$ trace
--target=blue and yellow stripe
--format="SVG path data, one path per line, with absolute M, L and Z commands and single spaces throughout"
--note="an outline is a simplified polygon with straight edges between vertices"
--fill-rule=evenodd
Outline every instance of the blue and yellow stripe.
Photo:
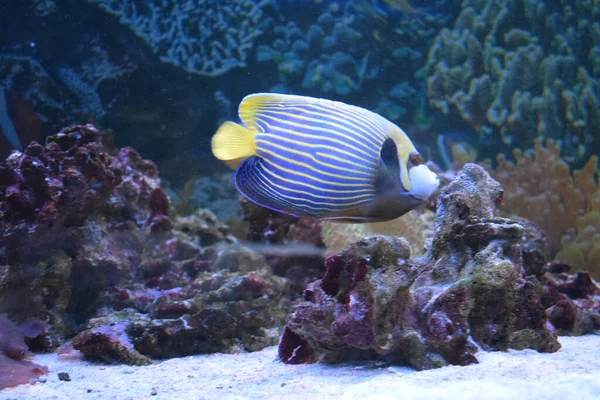
M 222 160 L 244 159 L 237 171 L 235 180 L 238 190 L 252 201 L 269 208 L 299 216 L 309 215 L 320 218 L 331 216 L 360 216 L 375 203 L 378 193 L 376 181 L 381 171 L 380 153 L 384 142 L 390 137 L 395 141 L 409 143 L 408 150 L 414 149 L 412 144 L 400 129 L 382 117 L 365 109 L 334 101 L 298 96 L 274 94 L 256 94 L 245 97 L 239 108 L 239 115 L 245 127 L 231 123 L 223 124 L 213 139 L 213 153 Z

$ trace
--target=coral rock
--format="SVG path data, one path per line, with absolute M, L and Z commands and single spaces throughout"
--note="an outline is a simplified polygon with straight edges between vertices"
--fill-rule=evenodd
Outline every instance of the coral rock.
M 79 334 L 73 341 L 74 346 L 90 358 L 106 362 L 119 361 L 137 365 L 153 358 L 162 358 L 212 352 L 255 351 L 276 343 L 278 331 L 283 322 L 284 314 L 279 310 L 282 295 L 288 286 L 286 279 L 274 276 L 262 257 L 245 248 L 234 245 L 220 245 L 216 248 L 195 246 L 195 252 L 178 251 L 176 256 L 172 256 L 172 241 L 180 243 L 182 239 L 173 239 L 155 249 L 154 260 L 173 260 L 166 264 L 146 262 L 142 280 L 146 283 L 105 289 L 104 302 L 98 318 L 92 319 L 90 327 Z M 184 235 L 200 229 L 203 224 L 189 226 L 189 220 L 181 227 L 186 227 Z
M 123 322 L 118 323 L 102 325 L 96 328 L 84 331 L 78 335 L 73 340 L 73 347 L 81 352 L 89 359 L 106 363 L 122 363 L 132 365 L 149 365 L 155 363 L 149 358 L 144 356 L 135 350 L 127 335 L 124 330 L 126 324 Z
M 58 346 L 65 336 L 72 333 L 71 321 L 84 319 L 90 316 L 98 306 L 98 297 L 104 288 L 133 277 L 134 268 L 139 264 L 144 246 L 152 247 L 170 228 L 168 213 L 169 202 L 160 188 L 157 169 L 151 161 L 144 160 L 132 148 L 122 148 L 115 157 L 107 153 L 101 143 L 102 133 L 91 125 L 70 126 L 48 138 L 45 146 L 33 142 L 21 152 L 15 152 L 0 164 L 0 264 L 3 272 L 0 278 L 0 312 L 6 312 L 22 321 L 36 316 L 46 320 L 51 338 L 47 346 Z
M 374 358 L 397 362 L 405 361 L 417 369 L 435 368 L 450 364 L 464 365 L 477 362 L 475 342 L 485 350 L 498 350 L 531 348 L 540 351 L 554 352 L 560 347 L 554 335 L 547 329 L 545 310 L 540 301 L 544 288 L 535 277 L 525 277 L 520 244 L 525 227 L 518 222 L 496 216 L 496 207 L 502 197 L 503 190 L 482 168 L 468 163 L 457 178 L 443 189 L 438 198 L 433 246 L 421 258 L 411 259 L 408 242 L 400 238 L 377 236 L 363 239 L 327 259 L 327 271 L 322 279 L 310 284 L 289 316 L 279 349 L 281 361 L 292 363 L 324 360 L 330 362 L 352 359 Z
M 543 302 L 549 322 L 559 335 L 581 335 L 600 331 L 600 287 L 586 272 L 580 272 L 574 275 L 567 274 L 570 268 L 568 265 L 551 263 L 549 272 L 543 278 L 546 287 Z

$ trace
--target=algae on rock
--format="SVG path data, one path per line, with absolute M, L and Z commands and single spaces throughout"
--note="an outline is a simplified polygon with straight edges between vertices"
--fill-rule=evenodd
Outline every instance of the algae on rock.
M 521 244 L 525 228 L 520 221 L 497 217 L 496 208 L 503 195 L 503 189 L 479 166 L 467 164 L 457 178 L 439 193 L 434 235 L 431 247 L 422 257 L 410 259 L 410 246 L 405 239 L 382 236 L 369 237 L 354 243 L 340 253 L 329 257 L 326 262 L 327 271 L 322 279 L 310 284 L 289 316 L 279 348 L 280 359 L 287 363 L 299 363 L 323 360 L 330 362 L 352 359 L 381 359 L 394 362 L 407 362 L 416 369 L 427 369 L 451 364 L 466 365 L 476 362 L 477 344 L 486 350 L 500 350 L 529 348 L 546 352 L 555 352 L 560 346 L 552 332 L 547 328 L 545 310 L 541 303 L 543 287 L 535 275 L 527 276 Z

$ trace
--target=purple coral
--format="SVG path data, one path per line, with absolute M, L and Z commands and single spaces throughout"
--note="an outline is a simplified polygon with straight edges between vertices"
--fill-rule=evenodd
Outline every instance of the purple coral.
M 531 348 L 541 351 L 555 352 L 560 346 L 555 337 L 547 328 L 545 310 L 539 301 L 544 288 L 536 278 L 525 276 L 520 243 L 525 227 L 516 221 L 496 217 L 496 205 L 502 195 L 502 189 L 483 169 L 468 163 L 458 177 L 441 191 L 438 198 L 435 236 L 431 247 L 423 257 L 411 260 L 409 245 L 404 239 L 379 236 L 364 239 L 326 260 L 327 271 L 322 279 L 310 284 L 290 315 L 279 348 L 281 361 L 293 363 L 319 360 L 334 361 L 361 358 L 377 358 L 400 362 L 405 361 L 417 369 L 433 368 L 451 364 L 464 365 L 476 362 L 476 343 L 486 350 L 505 350 L 509 348 Z
M 5 265 L 6 271 L 1 275 L 3 291 L 0 301 L 0 312 L 8 312 L 22 319 L 37 316 L 51 321 L 48 327 L 53 341 L 46 346 L 56 346 L 71 330 L 66 322 L 66 315 L 77 321 L 88 316 L 97 308 L 97 297 L 105 287 L 133 277 L 134 269 L 140 262 L 142 250 L 171 228 L 168 216 L 168 200 L 160 188 L 157 169 L 152 162 L 143 159 L 132 148 L 122 148 L 116 156 L 109 155 L 101 145 L 102 133 L 90 125 L 71 126 L 48 138 L 46 146 L 33 142 L 22 152 L 15 152 L 0 164 L 0 265 Z

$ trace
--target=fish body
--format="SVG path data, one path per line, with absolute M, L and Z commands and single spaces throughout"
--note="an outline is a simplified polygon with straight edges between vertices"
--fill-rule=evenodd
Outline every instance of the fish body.
M 419 161 L 419 155 L 409 138 L 399 127 L 377 114 L 362 108 L 335 101 L 301 96 L 265 93 L 249 95 L 240 102 L 239 113 L 243 125 L 225 121 L 211 140 L 213 153 L 220 160 L 239 165 L 235 175 L 236 188 L 248 199 L 262 206 L 288 214 L 342 222 L 373 222 L 389 220 L 401 216 L 426 200 L 438 186 L 438 177 Z
M 42 122 L 33 105 L 28 101 L 10 89 L 0 85 L 0 158 L 4 158 L 14 149 L 20 150 L 32 141 L 38 139 L 42 134 Z

